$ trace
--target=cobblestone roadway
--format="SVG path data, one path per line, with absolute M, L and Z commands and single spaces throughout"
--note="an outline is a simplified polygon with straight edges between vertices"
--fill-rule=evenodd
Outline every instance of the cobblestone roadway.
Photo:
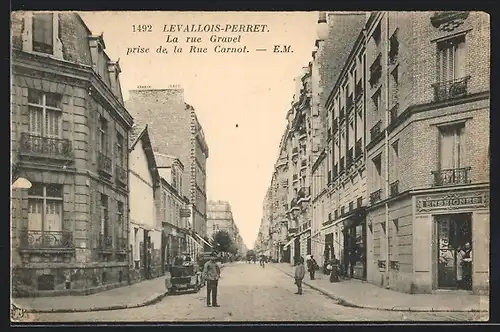
M 60 322 L 83 321 L 89 322 L 106 321 L 164 322 L 173 321 L 329 321 L 408 321 L 418 320 L 422 321 L 479 320 L 479 314 L 473 313 L 417 313 L 381 311 L 365 309 L 351 308 L 338 305 L 333 300 L 305 286 L 303 296 L 293 294 L 296 290 L 292 279 L 281 272 L 269 266 L 263 268 L 256 264 L 243 264 L 228 264 L 222 272 L 222 278 L 219 283 L 219 300 L 221 307 L 215 308 L 205 306 L 205 287 L 198 294 L 185 294 L 167 297 L 157 304 L 146 307 L 113 311 L 108 311 L 81 313 L 71 313 L 31 314 L 30 321 L 47 322 Z

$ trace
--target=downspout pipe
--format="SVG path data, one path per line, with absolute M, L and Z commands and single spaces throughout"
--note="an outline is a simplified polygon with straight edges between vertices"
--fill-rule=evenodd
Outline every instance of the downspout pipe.
M 385 26 L 384 55 L 383 59 L 385 68 L 385 106 L 384 135 L 385 165 L 384 169 L 385 199 L 385 220 L 386 230 L 385 234 L 386 238 L 386 248 L 385 281 L 385 288 L 389 288 L 390 254 L 389 249 L 390 251 L 389 241 L 390 237 L 389 208 L 388 197 L 389 199 L 389 136 L 387 128 L 389 121 L 389 78 L 389 65 L 388 61 L 389 45 L 389 12 L 385 11 L 384 13 L 385 19 Z

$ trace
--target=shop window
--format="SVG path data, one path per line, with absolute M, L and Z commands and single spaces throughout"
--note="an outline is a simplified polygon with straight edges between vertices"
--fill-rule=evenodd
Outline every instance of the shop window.
M 54 276 L 50 274 L 39 275 L 37 282 L 38 281 L 37 286 L 38 284 L 38 290 L 41 291 L 47 291 L 54 290 L 55 283 Z

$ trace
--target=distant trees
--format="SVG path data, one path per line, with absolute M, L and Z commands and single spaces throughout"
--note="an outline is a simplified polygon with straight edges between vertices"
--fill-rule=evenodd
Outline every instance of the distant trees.
M 211 241 L 211 243 L 216 251 L 221 252 L 234 253 L 235 245 L 228 232 L 224 230 L 220 230 L 213 234 Z M 237 252 L 237 247 L 236 250 Z

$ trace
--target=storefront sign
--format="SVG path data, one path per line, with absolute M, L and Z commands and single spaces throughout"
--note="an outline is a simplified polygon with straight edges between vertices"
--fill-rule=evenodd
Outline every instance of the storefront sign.
M 485 192 L 481 192 L 479 193 L 466 193 L 442 195 L 438 196 L 423 197 L 417 198 L 417 202 L 416 204 L 418 212 L 426 212 L 440 210 L 468 209 L 485 208 L 489 205 L 489 195 Z

